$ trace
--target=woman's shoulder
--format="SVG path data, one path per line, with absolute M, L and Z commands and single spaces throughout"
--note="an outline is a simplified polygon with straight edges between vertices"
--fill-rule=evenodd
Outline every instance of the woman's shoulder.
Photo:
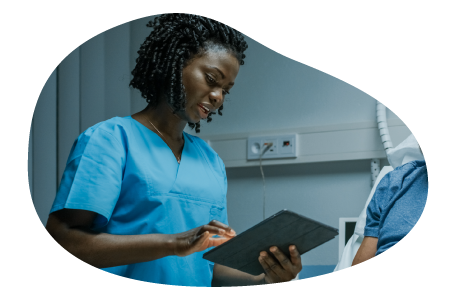
M 131 129 L 131 117 L 114 117 L 110 119 L 100 122 L 90 127 L 83 132 L 80 137 L 84 137 L 86 138 L 100 136 L 106 136 L 111 137 L 117 140 L 123 144 L 127 138 Z
M 75 159 L 83 155 L 93 155 L 97 153 L 102 153 L 112 155 L 118 155 L 122 156 L 126 153 L 128 136 L 128 121 L 124 118 L 116 117 L 98 123 L 88 128 L 77 137 L 71 149 L 68 161 Z
M 110 132 L 114 132 L 119 127 L 127 127 L 129 126 L 131 117 L 129 116 L 127 117 L 114 117 L 104 121 L 102 121 L 90 127 L 85 131 L 88 132 L 93 132 L 97 130 L 102 130 Z

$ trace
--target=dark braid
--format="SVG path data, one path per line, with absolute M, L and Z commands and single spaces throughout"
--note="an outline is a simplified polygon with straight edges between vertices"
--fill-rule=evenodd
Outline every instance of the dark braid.
M 149 104 L 155 107 L 158 103 L 160 93 L 164 93 L 175 112 L 185 109 L 185 91 L 182 81 L 182 70 L 192 59 L 206 52 L 211 47 L 219 47 L 232 53 L 243 66 L 245 56 L 243 53 L 248 47 L 242 34 L 230 27 L 214 20 L 196 15 L 184 14 L 164 14 L 149 22 L 147 26 L 153 29 L 151 33 L 145 40 L 138 52 L 139 56 L 136 60 L 136 66 L 132 72 L 133 78 L 130 83 L 132 87 L 138 89 Z M 201 127 L 199 123 L 189 123 L 190 127 L 198 133 Z M 218 110 L 218 114 L 222 115 L 223 104 Z M 210 112 L 207 122 L 212 120 Z

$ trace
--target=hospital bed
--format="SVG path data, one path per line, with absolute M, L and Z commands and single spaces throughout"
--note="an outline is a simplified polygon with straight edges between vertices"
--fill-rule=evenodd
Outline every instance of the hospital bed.
M 386 107 L 378 101 L 377 106 L 377 121 L 379 130 L 383 145 L 387 155 L 388 160 L 391 166 L 385 166 L 379 172 L 379 160 L 372 160 L 372 180 L 373 186 L 365 205 L 358 218 L 355 227 L 354 233 L 345 246 L 338 263 L 334 271 L 338 271 L 351 266 L 354 258 L 364 238 L 364 229 L 366 222 L 366 211 L 378 184 L 384 176 L 395 168 L 399 166 L 414 160 L 424 160 L 424 157 L 414 136 L 412 134 L 397 146 L 393 147 L 390 137 L 386 117 Z

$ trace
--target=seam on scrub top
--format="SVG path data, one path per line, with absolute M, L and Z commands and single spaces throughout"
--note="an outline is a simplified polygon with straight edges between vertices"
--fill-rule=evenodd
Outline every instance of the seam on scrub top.
M 145 172 L 144 171 L 144 175 L 146 179 L 147 185 L 147 197 L 150 201 L 151 197 L 151 182 L 149 178 L 147 173 Z
M 212 205 L 219 206 L 223 208 L 222 204 L 219 201 L 215 202 L 214 199 L 207 198 L 201 197 L 196 197 L 191 195 L 171 192 L 169 193 L 153 193 L 153 195 L 158 196 L 169 196 L 179 198 L 183 198 L 187 200 L 198 202 L 203 202 Z
M 113 137 L 122 147 L 123 148 L 125 148 L 123 143 L 116 138 L 118 137 L 116 137 L 111 133 L 106 130 L 101 128 L 97 128 L 97 129 L 106 133 Z

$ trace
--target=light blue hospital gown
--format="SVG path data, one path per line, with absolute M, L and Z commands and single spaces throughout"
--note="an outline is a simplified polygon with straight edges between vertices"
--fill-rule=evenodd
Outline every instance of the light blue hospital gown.
M 428 177 L 427 168 L 424 160 L 416 160 L 405 164 L 395 169 L 384 176 L 378 185 L 374 195 L 368 206 L 365 230 L 363 235 L 378 238 L 376 255 L 380 254 L 392 247 L 408 234 L 418 221 L 425 207 L 428 193 Z
M 92 228 L 97 231 L 118 235 L 133 235 L 155 233 L 171 234 L 183 232 L 205 224 L 215 219 L 227 224 L 226 201 L 227 182 L 224 164 L 217 154 L 201 139 L 184 133 L 185 142 L 180 164 L 178 164 L 171 150 L 159 136 L 138 122 L 130 117 L 116 117 L 93 126 L 80 135 L 73 145 L 51 213 L 64 208 L 88 210 L 98 213 Z M 202 258 L 203 251 L 185 257 L 169 256 L 153 261 L 103 269 L 109 272 L 137 280 L 174 285 L 193 286 L 211 286 L 213 264 Z

